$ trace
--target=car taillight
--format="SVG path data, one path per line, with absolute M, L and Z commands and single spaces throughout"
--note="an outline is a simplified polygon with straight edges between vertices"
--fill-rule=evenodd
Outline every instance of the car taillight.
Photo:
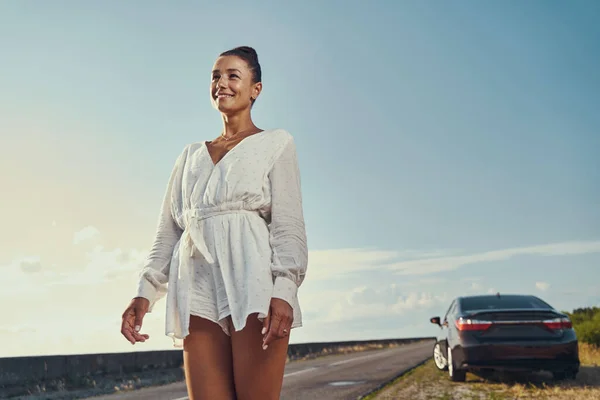
M 459 318 L 459 319 L 455 321 L 456 326 L 459 331 L 480 331 L 487 330 L 492 324 L 492 322 L 479 320 Z
M 572 327 L 572 322 L 567 318 L 555 318 L 557 319 L 545 320 L 543 322 L 544 326 L 545 326 L 549 329 L 554 330 L 567 329 L 571 329 Z

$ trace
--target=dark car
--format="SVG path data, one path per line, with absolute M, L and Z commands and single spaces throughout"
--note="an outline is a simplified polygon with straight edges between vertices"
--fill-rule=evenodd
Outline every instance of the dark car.
M 430 322 L 439 325 L 441 330 L 434 347 L 433 354 L 436 367 L 441 370 L 448 370 L 451 381 L 465 381 L 466 371 L 485 372 L 496 370 L 527 371 L 551 371 L 555 380 L 574 379 L 579 371 L 578 339 L 568 316 L 556 310 L 538 297 L 529 295 L 505 295 L 504 294 L 459 297 L 453 300 L 442 321 L 439 316 L 431 318 Z

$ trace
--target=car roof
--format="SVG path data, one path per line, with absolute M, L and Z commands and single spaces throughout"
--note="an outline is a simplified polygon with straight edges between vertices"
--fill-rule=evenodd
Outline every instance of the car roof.
M 524 300 L 531 300 L 539 302 L 543 304 L 551 309 L 554 309 L 554 307 L 542 299 L 537 296 L 528 294 L 504 294 L 496 293 L 498 294 L 475 295 L 465 296 L 461 296 L 454 298 L 457 304 L 461 309 L 464 304 L 463 300 L 475 300 L 490 301 L 503 298 L 509 300 L 521 299 Z
M 460 296 L 456 298 L 457 300 L 466 299 L 477 299 L 496 298 L 496 297 L 503 298 L 501 297 L 510 298 L 536 298 L 537 300 L 537 297 L 533 295 L 521 294 L 504 294 L 498 293 L 496 294 L 476 295 L 464 296 Z

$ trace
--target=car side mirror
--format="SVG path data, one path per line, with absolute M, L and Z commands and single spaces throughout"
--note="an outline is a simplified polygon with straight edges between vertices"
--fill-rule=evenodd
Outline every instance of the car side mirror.
M 437 317 L 432 317 L 430 320 L 431 323 L 434 324 L 435 324 L 441 327 L 440 317 L 435 316 Z

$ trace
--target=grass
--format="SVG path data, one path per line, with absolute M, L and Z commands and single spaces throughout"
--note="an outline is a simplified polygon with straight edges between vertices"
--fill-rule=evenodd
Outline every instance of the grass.
M 585 343 L 579 345 L 580 353 L 580 360 L 583 365 L 595 367 L 600 367 L 600 347 L 596 347 Z
M 423 400 L 433 399 L 438 400 L 518 400 L 540 399 L 547 400 L 600 400 L 600 348 L 585 344 L 579 346 L 581 365 L 580 372 L 575 381 L 554 382 L 550 373 L 514 374 L 495 374 L 486 378 L 468 373 L 465 383 L 454 383 L 449 380 L 447 372 L 438 370 L 432 360 L 400 377 L 379 391 L 365 398 L 369 400 L 398 399 Z

